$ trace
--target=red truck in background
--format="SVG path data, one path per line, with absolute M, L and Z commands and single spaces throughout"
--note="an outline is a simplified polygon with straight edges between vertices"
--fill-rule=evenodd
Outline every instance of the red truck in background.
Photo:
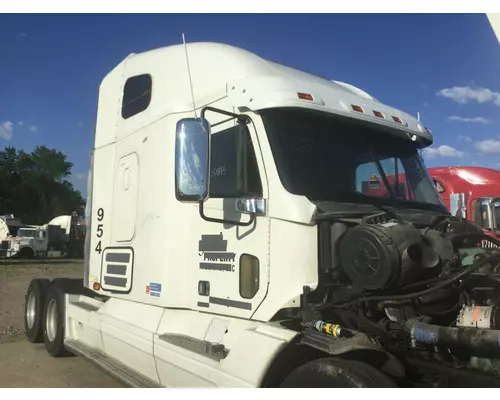
M 488 233 L 500 237 L 500 171 L 484 167 L 464 166 L 459 166 L 455 167 L 441 167 L 429 168 L 429 172 L 440 195 L 448 209 L 454 215 L 459 215 L 472 221 L 479 225 Z
M 441 197 L 451 214 L 464 217 L 481 226 L 487 234 L 500 237 L 500 171 L 484 167 L 464 166 L 442 167 L 428 168 L 429 173 L 434 182 Z M 385 176 L 394 193 L 403 198 L 412 199 L 414 194 L 409 191 L 409 187 L 405 182 L 405 173 L 399 173 Z M 380 177 L 372 174 L 369 179 L 362 182 L 361 190 L 363 194 L 380 197 L 388 195 Z M 485 241 L 484 246 L 489 245 L 490 242 Z

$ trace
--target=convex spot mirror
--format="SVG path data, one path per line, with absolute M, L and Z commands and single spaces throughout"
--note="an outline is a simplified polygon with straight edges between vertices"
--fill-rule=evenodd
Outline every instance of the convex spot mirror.
M 236 199 L 236 211 L 245 214 L 265 215 L 266 211 L 266 202 L 264 199 L 256 198 L 246 198 L 242 199 Z

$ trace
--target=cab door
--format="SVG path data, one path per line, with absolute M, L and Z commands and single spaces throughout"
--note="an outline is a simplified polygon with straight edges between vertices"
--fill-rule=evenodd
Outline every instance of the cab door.
M 44 229 L 40 229 L 36 231 L 36 232 L 33 243 L 34 245 L 34 251 L 38 254 L 41 252 L 46 252 L 48 249 L 48 242 L 47 231 Z
M 204 218 L 200 222 L 199 238 L 197 242 L 198 260 L 197 276 L 198 296 L 195 308 L 212 313 L 221 314 L 243 318 L 251 318 L 267 293 L 269 269 L 268 261 L 269 247 L 269 220 L 265 214 L 265 210 L 268 193 L 266 176 L 255 129 L 253 123 L 243 124 L 232 122 L 212 127 L 211 148 L 210 197 L 203 205 Z M 247 203 L 257 200 L 262 214 L 255 217 L 254 222 L 245 227 L 240 224 L 250 221 L 250 216 L 237 210 Z M 224 219 L 224 222 L 211 222 L 215 219 Z
M 225 351 L 231 351 L 236 336 L 253 325 L 250 320 L 265 298 L 268 290 L 270 240 L 269 235 L 270 222 L 266 212 L 268 197 L 268 185 L 256 131 L 253 123 L 241 124 L 215 113 L 209 113 L 206 117 L 212 126 L 209 199 L 202 203 L 203 207 L 196 205 L 184 205 L 186 219 L 190 225 L 186 233 L 179 239 L 179 268 L 184 268 L 189 279 L 186 296 L 189 307 L 200 312 L 165 309 L 154 338 L 154 352 L 159 378 L 162 385 L 169 387 L 200 387 L 219 386 L 220 382 L 231 378 L 231 371 L 226 370 Z M 246 205 L 258 205 L 259 215 L 253 218 L 240 210 Z M 245 383 L 239 380 L 238 385 Z

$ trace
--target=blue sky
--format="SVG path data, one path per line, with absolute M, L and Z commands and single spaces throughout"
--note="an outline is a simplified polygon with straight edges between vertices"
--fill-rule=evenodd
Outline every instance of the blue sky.
M 415 115 L 420 112 L 422 121 L 434 132 L 435 143 L 425 154 L 427 165 L 479 165 L 500 169 L 500 46 L 484 14 L 430 15 L 394 14 L 362 15 L 311 14 L 301 15 L 254 14 L 198 15 L 6 15 L 0 16 L 0 113 L 0 148 L 9 145 L 30 150 L 37 145 L 42 144 L 65 152 L 74 164 L 72 182 L 85 194 L 85 180 L 93 138 L 98 87 L 102 78 L 129 53 L 179 43 L 183 31 L 188 41 L 217 41 L 242 47 L 263 57 L 329 78 L 350 83 L 370 93 L 383 102 Z

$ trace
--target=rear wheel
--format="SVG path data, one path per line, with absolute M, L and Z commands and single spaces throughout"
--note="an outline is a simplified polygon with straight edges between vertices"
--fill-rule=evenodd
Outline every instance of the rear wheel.
M 394 388 L 398 386 L 386 375 L 372 366 L 363 362 L 336 358 L 324 358 L 309 362 L 301 366 L 288 375 L 283 382 L 281 387 L 288 388 Z
M 47 279 L 37 279 L 32 280 L 28 288 L 25 298 L 24 321 L 26 337 L 29 342 L 35 343 L 39 343 L 43 342 L 43 318 L 45 298 L 50 288 L 50 281 Z
M 65 348 L 64 342 L 65 330 L 65 313 L 64 292 L 61 286 L 57 284 L 52 284 L 45 301 L 44 320 L 44 341 L 47 352 L 54 357 L 60 357 L 73 355 Z

